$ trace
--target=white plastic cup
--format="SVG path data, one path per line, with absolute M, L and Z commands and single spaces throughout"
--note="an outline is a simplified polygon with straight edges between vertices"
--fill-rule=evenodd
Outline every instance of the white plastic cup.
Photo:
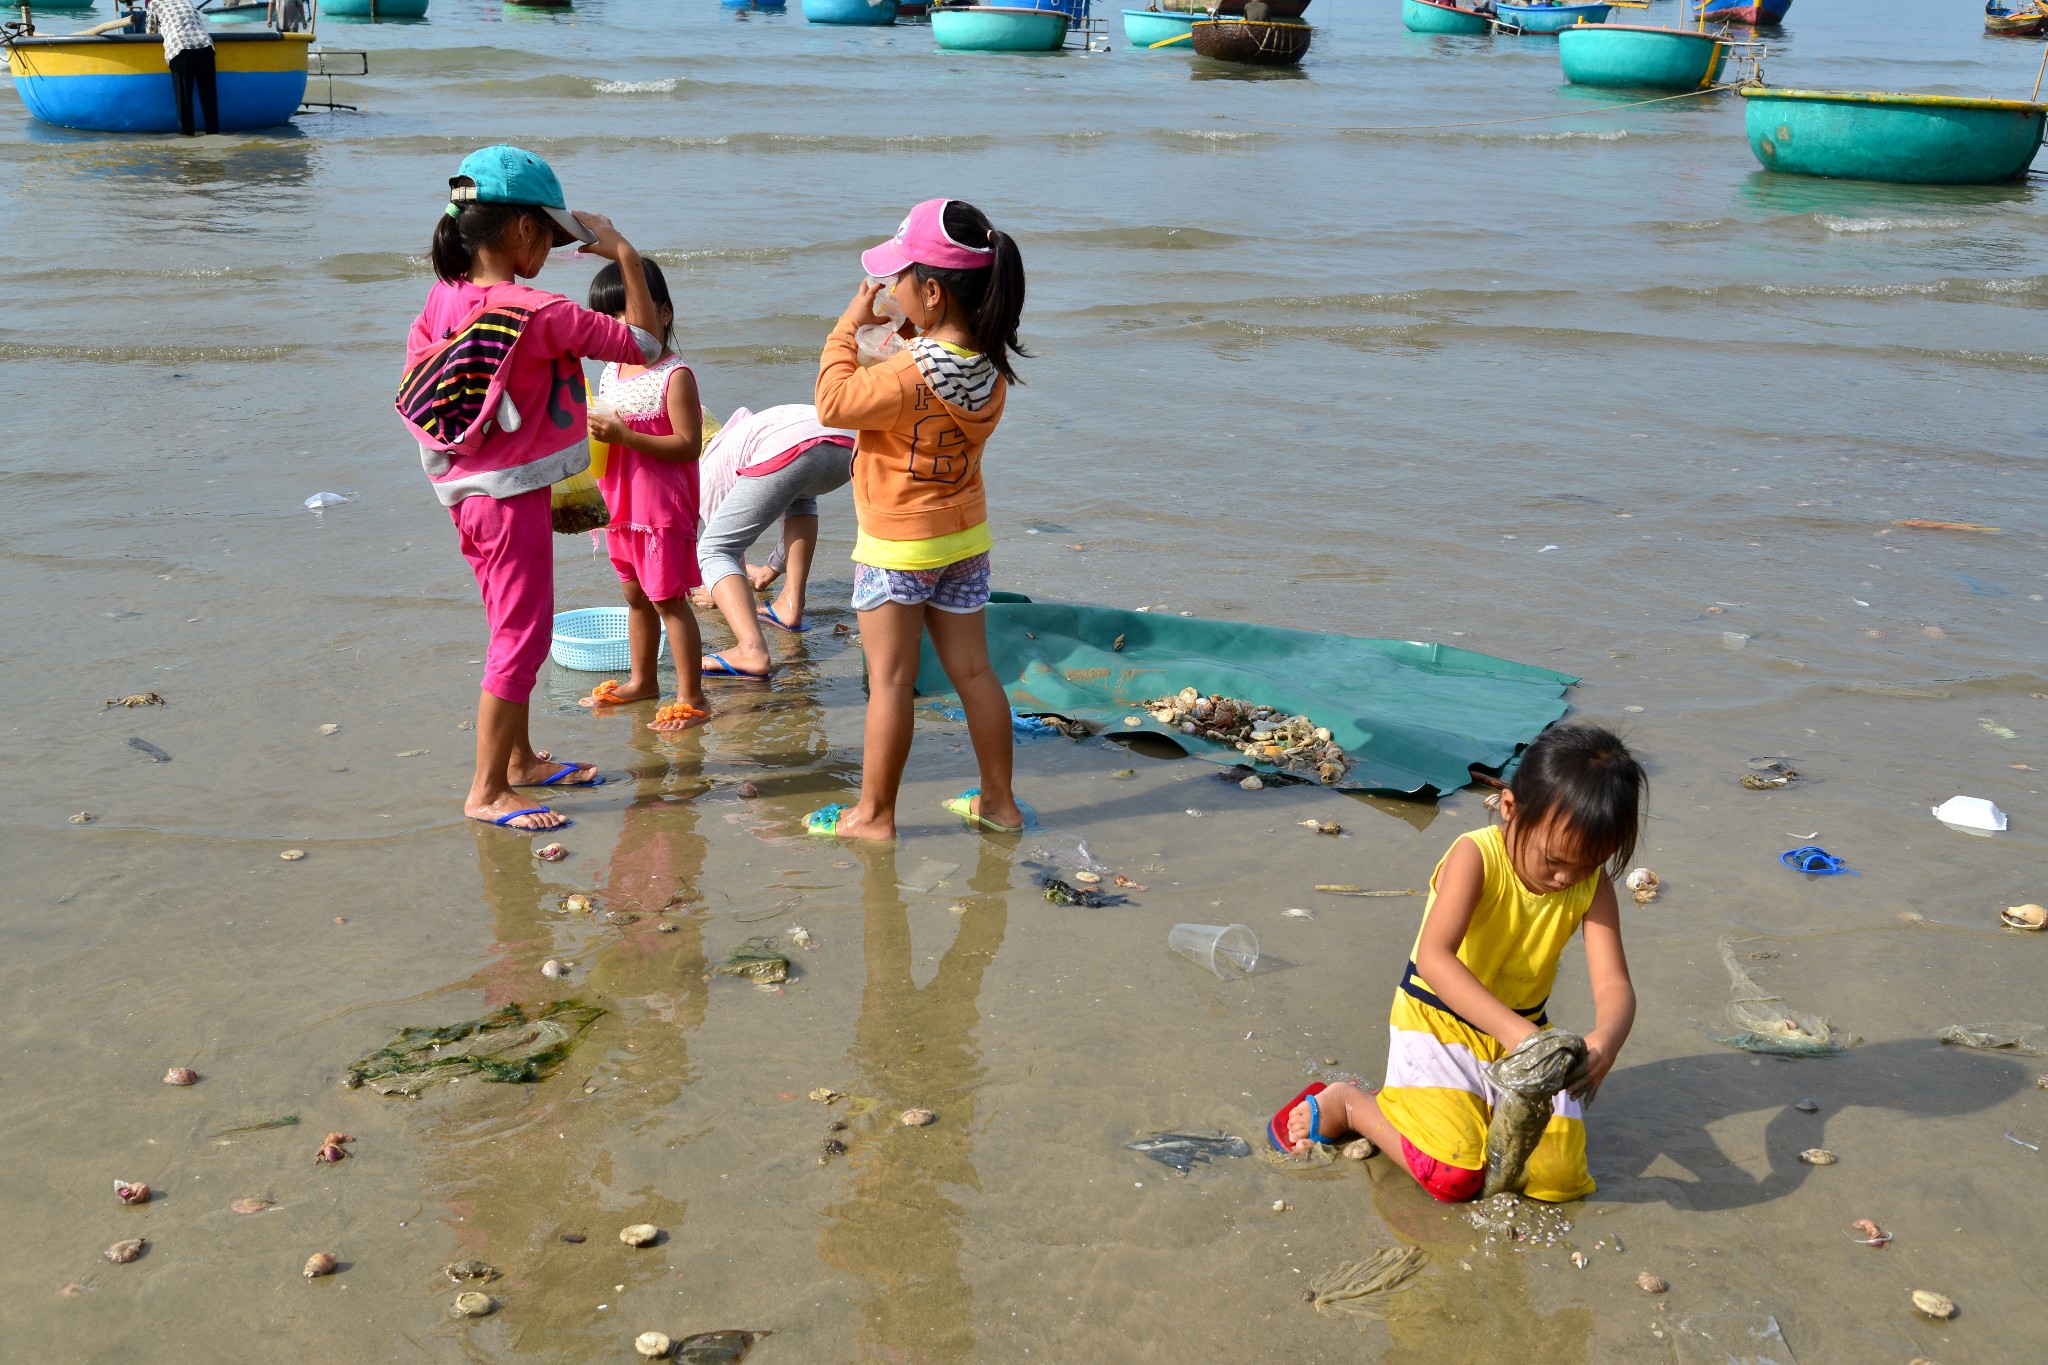
M 1169 932 L 1168 947 L 1225 979 L 1246 975 L 1255 969 L 1259 956 L 1259 946 L 1254 932 L 1242 923 L 1222 926 L 1185 923 L 1174 926 Z

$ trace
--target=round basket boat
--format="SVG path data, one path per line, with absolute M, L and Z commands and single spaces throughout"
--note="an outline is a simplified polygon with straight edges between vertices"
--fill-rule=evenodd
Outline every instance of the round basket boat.
M 1606 22 L 1612 7 L 1609 3 L 1541 4 L 1527 5 L 1508 3 L 1503 0 L 1497 5 L 1499 25 L 1522 34 L 1542 36 L 1552 35 L 1581 23 L 1597 24 Z
M 1313 30 L 1306 23 L 1256 22 L 1237 19 L 1195 22 L 1191 28 L 1193 45 L 1200 55 L 1214 59 L 1245 64 L 1279 66 L 1298 64 L 1309 49 Z
M 1712 85 L 1721 68 L 1728 45 L 1715 35 L 1696 31 L 1642 26 L 1586 23 L 1562 30 L 1557 34 L 1562 71 L 1568 82 L 1592 87 L 1689 91 Z
M 166 133 L 180 129 L 172 83 L 159 35 L 110 33 L 95 36 L 21 37 L 9 44 L 9 62 L 14 86 L 29 114 L 46 123 L 79 130 L 124 133 Z M 219 125 L 222 133 L 280 126 L 291 121 L 305 95 L 310 33 L 223 31 L 214 34 Z
M 1199 13 L 1150 10 L 1123 10 L 1122 14 L 1126 40 L 1134 51 L 1158 50 L 1185 51 L 1191 48 L 1191 25 L 1205 16 Z
M 1490 18 L 1471 9 L 1461 8 L 1445 0 L 1403 0 L 1402 13 L 1403 24 L 1411 32 L 1432 34 L 1483 35 L 1491 30 Z
M 321 0 L 320 11 L 323 16 L 373 19 L 416 19 L 426 17 L 430 0 Z
M 1815 91 L 1746 86 L 1736 92 L 1746 100 L 1745 128 L 1755 156 L 1769 170 L 1822 177 L 1913 184 L 1987 184 L 2014 180 L 2027 172 L 2042 143 L 2048 105 L 2027 101 L 1879 92 Z
M 950 51 L 1010 52 L 1041 52 L 1059 50 L 1065 43 L 1070 17 L 1061 9 L 1044 8 L 995 7 L 978 5 L 966 8 L 943 7 L 932 10 L 929 16 L 934 38 L 939 48 Z
M 895 23 L 898 11 L 897 0 L 803 0 L 802 11 L 807 23 L 856 26 L 886 26 Z

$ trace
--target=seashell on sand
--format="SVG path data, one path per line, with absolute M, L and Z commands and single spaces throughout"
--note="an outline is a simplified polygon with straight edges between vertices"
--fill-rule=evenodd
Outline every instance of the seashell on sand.
M 2031 903 L 2023 905 L 2010 907 L 2000 913 L 2001 921 L 2009 927 L 2029 931 L 2040 931 L 2048 927 L 2048 909 L 2038 904 Z
M 89 811 L 80 811 L 69 817 L 69 822 L 78 825 L 83 825 L 91 823 L 94 817 Z
M 640 1356 L 650 1359 L 661 1359 L 666 1357 L 672 1348 L 671 1338 L 659 1331 L 650 1331 L 639 1334 L 634 1340 L 634 1348 Z
M 661 1235 L 659 1228 L 651 1224 L 635 1224 L 623 1228 L 619 1234 L 619 1240 L 627 1246 L 642 1247 L 654 1244 Z
M 540 969 L 542 975 L 550 979 L 560 979 L 568 974 L 568 966 L 556 959 L 549 959 L 543 963 Z
M 1264 784 L 1261 778 L 1256 774 L 1245 776 L 1238 784 L 1242 789 L 1249 791 L 1263 790 Z
M 818 1087 L 809 1092 L 808 1098 L 814 1102 L 825 1104 L 830 1104 L 842 1097 L 841 1093 L 826 1087 Z
M 752 781 L 742 781 L 736 788 L 736 794 L 743 798 L 750 799 L 758 797 L 759 793 L 758 787 Z
M 1655 872 L 1646 867 L 1638 867 L 1629 872 L 1625 879 L 1625 886 L 1633 895 L 1638 904 L 1647 904 L 1656 899 L 1661 890 L 1661 880 Z
M 1358 1138 L 1342 1148 L 1344 1158 L 1355 1161 L 1365 1161 L 1377 1153 L 1377 1147 L 1370 1139 Z
M 148 1243 L 146 1238 L 136 1238 L 118 1242 L 109 1247 L 104 1253 L 105 1259 L 116 1264 L 124 1264 L 132 1262 L 138 1258 Z
M 592 899 L 589 895 L 582 893 L 574 893 L 565 897 L 562 902 L 562 908 L 566 911 L 572 913 L 587 913 L 591 910 L 593 903 Z
M 334 1273 L 338 1264 L 336 1257 L 330 1253 L 320 1252 L 309 1257 L 302 1270 L 302 1275 L 309 1280 Z
M 275 1206 L 275 1201 L 262 1197 L 246 1197 L 235 1201 L 230 1205 L 231 1211 L 239 1215 L 246 1215 L 264 1212 Z
M 461 1318 L 480 1318 L 488 1315 L 498 1307 L 496 1300 L 489 1295 L 478 1291 L 469 1291 L 457 1295 L 453 1302 L 451 1310 L 453 1316 Z
M 148 1203 L 152 1196 L 150 1188 L 145 1182 L 130 1182 L 116 1179 L 114 1183 L 114 1192 L 118 1200 L 125 1205 L 140 1205 Z
M 302 860 L 306 857 L 305 851 L 300 849 L 290 849 L 280 852 L 280 860 L 291 862 Z
M 913 1108 L 903 1111 L 899 1118 L 900 1123 L 905 1126 L 920 1127 L 929 1126 L 936 1122 L 937 1116 L 933 1111 L 922 1108 Z
M 1817 1113 L 1820 1107 L 1817 1102 L 1809 1098 L 1798 1101 L 1794 1107 L 1801 1113 L 1810 1114 Z
M 1940 1320 L 1952 1319 L 1958 1311 L 1955 1303 L 1946 1296 L 1932 1291 L 1914 1289 L 1911 1293 L 1911 1301 L 1914 1308 L 1926 1316 Z
M 1582 1251 L 1573 1251 L 1570 1255 L 1569 1260 L 1574 1267 L 1582 1270 L 1588 1268 L 1591 1259 Z
M 1802 1163 L 1815 1166 L 1825 1166 L 1835 1164 L 1839 1158 L 1833 1153 L 1825 1149 L 1813 1148 L 1799 1152 L 1798 1158 Z
M 815 939 L 808 929 L 802 926 L 793 926 L 789 933 L 789 938 L 792 945 L 801 948 L 809 948 L 815 945 Z
M 200 1077 L 195 1070 L 185 1067 L 171 1067 L 162 1078 L 164 1084 L 183 1087 L 195 1084 Z
M 535 850 L 534 856 L 539 859 L 550 862 L 559 861 L 567 856 L 568 852 L 565 846 L 557 842 L 552 842 Z
M 820 1164 L 824 1164 L 829 1158 L 845 1155 L 849 1149 L 845 1141 L 835 1138 L 827 1138 L 821 1142 L 821 1151 Z
M 1668 1283 L 1650 1272 L 1645 1271 L 1639 1274 L 1636 1281 L 1639 1289 L 1648 1294 L 1662 1294 L 1669 1289 Z
M 1096 885 L 1100 883 L 1102 877 L 1097 873 L 1090 871 L 1080 871 L 1073 874 L 1073 879 L 1076 883 L 1084 885 Z

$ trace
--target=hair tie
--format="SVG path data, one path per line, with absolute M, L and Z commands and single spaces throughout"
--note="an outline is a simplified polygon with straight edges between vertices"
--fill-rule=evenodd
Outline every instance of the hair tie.
M 451 201 L 446 207 L 445 212 L 446 217 L 455 218 L 459 218 L 461 211 L 461 206 L 455 202 Z

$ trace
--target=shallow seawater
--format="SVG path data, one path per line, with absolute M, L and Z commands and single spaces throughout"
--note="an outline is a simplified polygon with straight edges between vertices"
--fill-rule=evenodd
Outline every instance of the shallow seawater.
M 1798 1361 L 2028 1359 L 2048 1331 L 2029 1254 L 2047 1212 L 2048 1062 L 1936 1044 L 1949 1024 L 2043 1019 L 2044 938 L 2000 929 L 1998 908 L 2041 898 L 2048 721 L 2040 370 L 2048 351 L 2041 184 L 1939 189 L 1795 180 L 1756 168 L 1731 97 L 1652 104 L 1563 86 L 1545 41 L 1416 38 L 1387 3 L 1315 0 L 1316 45 L 1297 78 L 1253 79 L 1167 51 L 1009 58 L 935 54 L 926 28 L 838 32 L 778 16 L 600 0 L 549 16 L 445 0 L 425 24 L 324 24 L 324 45 L 368 49 L 372 69 L 286 135 L 119 139 L 46 129 L 0 98 L 0 344 L 10 403 L 0 466 L 0 703 L 13 792 L 4 829 L 0 1338 L 21 1358 L 623 1359 L 635 1333 L 772 1328 L 751 1360 L 1660 1360 L 1690 1314 L 1770 1315 Z M 573 705 L 596 677 L 548 669 L 535 699 L 538 741 L 605 770 L 606 787 L 565 794 L 567 861 L 460 819 L 483 625 L 471 581 L 388 406 L 445 178 L 474 144 L 528 144 L 669 270 L 684 349 L 714 410 L 804 399 L 821 338 L 860 277 L 855 257 L 927 194 L 972 197 L 1021 240 L 1031 275 L 1026 376 L 988 462 L 1000 584 L 1039 596 L 1465 646 L 1582 675 L 1573 706 L 1623 726 L 1653 772 L 1645 862 L 1667 889 L 1624 919 L 1642 1010 L 1588 1123 L 1598 1190 L 1552 1246 L 1492 1245 L 1377 1160 L 1301 1170 L 1223 1157 L 1183 1178 L 1123 1146 L 1144 1133 L 1217 1127 L 1258 1143 L 1272 1109 L 1316 1075 L 1381 1076 L 1385 1011 L 1422 903 L 1317 895 L 1316 882 L 1419 889 L 1454 836 L 1487 818 L 1473 791 L 1432 804 L 1225 785 L 1208 765 L 1048 739 L 1017 756 L 1042 832 L 980 839 L 938 811 L 974 772 L 959 723 L 921 721 L 896 850 L 851 850 L 801 835 L 801 814 L 851 791 L 861 730 L 859 650 L 826 630 L 770 643 L 791 661 L 772 690 L 722 686 L 714 725 L 674 741 Z M 1765 62 L 1774 84 L 2025 96 L 2039 45 L 1982 38 L 1974 6 L 1802 1 Z M 529 1088 L 461 1082 L 411 1102 L 338 1087 L 393 1031 L 561 996 L 609 1010 L 557 1077 Z M 1841 1057 L 1787 1060 L 1728 1049 L 1728 938 L 1758 984 L 1865 1040 Z M 1300 1296 L 1317 1273 L 1399 1243 L 1432 1256 L 1384 1325 L 1318 1319 Z M 1115 910 L 1048 905 L 1029 866 L 1076 858 L 1079 844 L 1150 889 Z M 1253 977 L 1220 983 L 1165 950 L 1177 921 L 1248 923 L 1266 951 Z M 851 506 L 831 501 L 813 620 L 846 623 Z M 618 589 L 588 538 L 558 541 L 561 605 L 608 605 Z M 779 992 L 707 973 L 755 935 L 776 934 L 796 969 Z M 474 1256 L 500 1268 L 494 1316 L 458 1322 L 441 1265 Z M 2013 828 L 1984 840 L 1943 828 L 1928 809 L 1958 792 L 1996 800 Z M 1753 756 L 1785 756 L 1805 780 L 1777 793 L 1739 786 Z M 1590 1025 L 1583 962 L 1569 955 L 1552 1015 Z M 1776 855 L 1815 842 L 1861 875 L 1804 878 Z M 540 283 L 580 296 L 592 267 L 557 257 Z M 1945 1326 L 1910 1311 L 1916 1287 L 1956 1299 Z M 1914 517 L 2001 527 L 1997 535 L 1897 528 Z M 327 1130 L 355 1135 L 347 1161 L 314 1164 Z M 113 1179 L 147 1180 L 156 1200 L 122 1208 Z M 168 706 L 101 711 L 102 699 L 145 690 Z M 1864 1216 L 1895 1236 L 1882 1251 L 1851 1240 Z M 298 1268 L 324 1249 L 341 1273 L 307 1284 Z M 666 1239 L 635 1251 L 616 1232 L 642 1221 Z M 100 1254 L 133 1235 L 151 1243 L 132 1265 Z

